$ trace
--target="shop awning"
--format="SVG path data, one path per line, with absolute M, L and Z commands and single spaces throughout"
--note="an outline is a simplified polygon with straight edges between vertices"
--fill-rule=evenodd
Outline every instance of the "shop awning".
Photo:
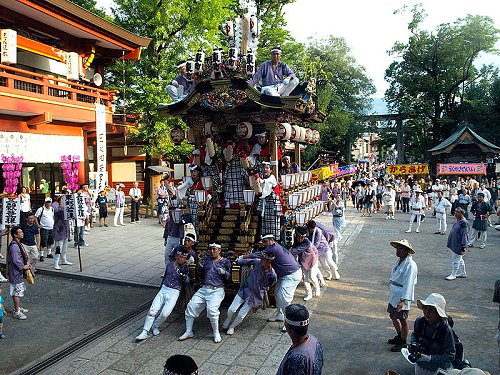
M 173 169 L 166 166 L 149 166 L 148 168 L 158 173 L 164 173 L 171 172 L 175 171 Z

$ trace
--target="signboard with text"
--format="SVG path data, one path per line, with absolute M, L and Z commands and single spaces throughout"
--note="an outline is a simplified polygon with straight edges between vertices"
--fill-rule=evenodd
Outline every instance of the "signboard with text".
M 20 198 L 3 198 L 2 203 L 1 222 L 6 226 L 19 224 L 20 220 Z
M 63 196 L 64 202 L 64 220 L 72 220 L 76 218 L 75 202 L 75 198 L 73 194 L 68 194 Z
M 486 174 L 486 169 L 487 165 L 484 163 L 463 163 L 459 164 L 437 164 L 437 175 L 463 175 Z
M 415 174 L 420 175 L 425 174 L 429 174 L 429 164 L 396 164 L 387 166 L 387 174 L 393 175 L 410 174 Z
M 95 188 L 99 191 L 104 190 L 106 186 L 107 182 L 106 159 L 106 121 L 105 106 L 101 104 L 95 104 L 96 116 L 96 138 L 97 158 L 96 183 Z

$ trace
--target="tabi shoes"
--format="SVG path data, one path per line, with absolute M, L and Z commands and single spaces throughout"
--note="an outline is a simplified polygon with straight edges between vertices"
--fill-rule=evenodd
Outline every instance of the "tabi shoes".
M 284 320 L 284 315 L 281 313 L 277 313 L 266 320 L 269 322 L 283 322 Z
M 226 334 L 229 335 L 233 335 L 234 333 L 234 328 L 230 327 L 229 329 L 228 327 Z
M 451 280 L 455 280 L 457 278 L 455 274 L 451 273 L 453 274 L 448 275 L 450 276 L 445 277 L 445 279 L 450 281 Z
M 311 300 L 313 297 L 312 293 L 310 294 L 309 294 L 305 297 L 302 299 L 305 301 Z
M 154 327 L 154 325 L 152 331 L 153 336 L 158 336 L 160 333 L 160 331 L 158 327 Z
M 456 275 L 456 278 L 467 278 L 466 272 L 462 272 L 464 273 L 460 273 Z
M 136 341 L 142 341 L 148 338 L 148 331 L 146 330 L 142 330 L 142 332 L 136 337 L 135 338 Z
M 193 333 L 191 332 L 185 332 L 183 335 L 178 338 L 177 337 L 177 341 L 182 341 L 193 338 Z

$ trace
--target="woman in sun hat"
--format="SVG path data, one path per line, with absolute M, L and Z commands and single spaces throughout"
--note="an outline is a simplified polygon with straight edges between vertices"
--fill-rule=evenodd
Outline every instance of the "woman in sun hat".
M 408 358 L 415 363 L 415 375 L 428 374 L 435 374 L 438 369 L 447 370 L 454 368 L 452 364 L 455 357 L 455 343 L 452 329 L 448 324 L 447 316 L 445 311 L 446 301 L 442 295 L 437 293 L 432 293 L 424 300 L 417 300 L 417 306 L 423 310 L 424 316 L 416 319 L 413 332 L 410 339 L 410 345 L 415 349 L 409 351 L 413 354 Z

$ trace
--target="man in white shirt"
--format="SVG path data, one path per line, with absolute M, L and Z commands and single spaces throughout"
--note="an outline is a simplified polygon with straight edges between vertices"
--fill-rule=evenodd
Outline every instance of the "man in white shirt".
M 385 191 L 383 192 L 382 199 L 386 208 L 386 220 L 390 219 L 395 220 L 394 213 L 394 207 L 396 195 L 396 192 L 391 183 L 387 183 L 385 187 Z
M 447 208 L 451 209 L 452 205 L 447 199 L 443 197 L 443 192 L 439 191 L 437 193 L 437 197 L 434 203 L 434 208 L 436 213 L 437 225 L 437 231 L 433 234 L 439 234 L 443 235 L 446 233 L 447 227 L 446 217 L 447 213 L 446 212 Z
M 131 199 L 131 221 L 132 223 L 136 222 L 140 222 L 139 217 L 139 213 L 140 201 L 142 197 L 141 189 L 138 188 L 138 183 L 139 182 L 135 181 L 132 188 L 129 191 L 129 196 Z
M 44 262 L 44 251 L 47 250 L 47 258 L 52 258 L 52 246 L 54 242 L 53 238 L 54 216 L 54 210 L 52 206 L 52 199 L 49 197 L 45 198 L 44 206 L 40 207 L 36 212 L 35 215 L 38 221 L 38 224 L 40 228 L 40 243 L 41 247 L 40 256 L 40 262 Z

